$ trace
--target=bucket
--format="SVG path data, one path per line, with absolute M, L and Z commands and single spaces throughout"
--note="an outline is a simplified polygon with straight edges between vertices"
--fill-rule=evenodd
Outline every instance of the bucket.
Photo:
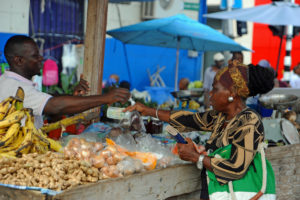
M 262 117 L 271 117 L 273 112 L 273 109 L 270 109 L 266 108 L 259 104 L 258 106 L 259 108 L 259 112 Z
M 153 102 L 157 102 L 159 106 L 160 105 L 163 104 L 163 103 L 168 101 L 172 101 L 174 100 L 170 92 L 173 91 L 173 88 L 169 87 L 145 87 L 146 91 L 147 90 L 151 97 L 151 101 Z

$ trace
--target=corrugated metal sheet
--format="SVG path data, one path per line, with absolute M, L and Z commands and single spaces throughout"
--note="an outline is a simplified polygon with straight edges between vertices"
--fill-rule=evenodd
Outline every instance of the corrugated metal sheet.
M 60 69 L 61 67 L 62 45 L 65 43 L 82 43 L 84 35 L 84 0 L 30 0 L 30 23 L 29 27 L 30 31 L 30 36 L 37 39 L 38 44 L 42 47 L 44 56 L 50 56 L 55 58 L 59 63 Z

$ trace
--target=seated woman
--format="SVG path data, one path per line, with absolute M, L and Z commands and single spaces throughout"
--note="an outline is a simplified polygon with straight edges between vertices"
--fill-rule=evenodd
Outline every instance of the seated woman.
M 171 111 L 156 110 L 137 103 L 133 106 L 128 107 L 125 111 L 130 111 L 137 110 L 143 115 L 155 116 L 161 120 L 169 123 L 180 132 L 185 132 L 195 130 L 211 131 L 212 133 L 205 147 L 206 152 L 213 152 L 212 154 L 206 155 L 194 148 L 193 142 L 187 137 L 188 144 L 178 144 L 178 153 L 181 159 L 196 163 L 199 169 L 205 168 L 201 171 L 202 183 L 201 199 L 253 199 L 257 199 L 262 195 L 261 199 L 275 199 L 275 180 L 273 170 L 267 161 L 267 181 L 263 179 L 263 163 L 265 163 L 265 159 L 260 159 L 262 154 L 258 153 L 262 145 L 264 137 L 264 128 L 260 116 L 253 110 L 246 106 L 245 101 L 247 97 L 266 93 L 274 87 L 273 72 L 266 68 L 253 66 L 249 67 L 235 60 L 229 63 L 229 66 L 219 70 L 214 79 L 212 91 L 210 93 L 210 99 L 213 110 L 202 113 L 192 113 L 185 111 Z M 209 180 L 207 184 L 207 175 Z

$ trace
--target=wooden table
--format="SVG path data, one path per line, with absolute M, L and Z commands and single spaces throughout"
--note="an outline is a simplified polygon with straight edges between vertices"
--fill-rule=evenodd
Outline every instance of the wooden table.
M 102 180 L 96 183 L 84 185 L 72 188 L 54 196 L 46 195 L 36 191 L 12 189 L 5 187 L 0 187 L 0 200 L 75 200 L 152 200 L 161 200 L 176 196 L 191 193 L 200 190 L 201 186 L 200 175 L 200 171 L 193 164 L 189 164 L 185 165 L 179 165 L 161 169 L 154 170 L 121 178 Z

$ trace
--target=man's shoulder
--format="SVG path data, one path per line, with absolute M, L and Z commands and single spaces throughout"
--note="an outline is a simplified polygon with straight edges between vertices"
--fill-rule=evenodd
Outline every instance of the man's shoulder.
M 206 67 L 205 73 L 207 74 L 211 74 L 213 71 L 212 67 L 208 67 L 207 69 Z
M 206 71 L 212 71 L 212 66 L 208 67 L 207 66 Z
M 35 87 L 31 84 L 29 84 L 25 82 L 21 81 L 17 79 L 15 79 L 11 77 L 5 76 L 4 75 L 0 77 L 0 87 L 10 88 L 15 86 L 20 87 L 18 86 L 25 87 Z

